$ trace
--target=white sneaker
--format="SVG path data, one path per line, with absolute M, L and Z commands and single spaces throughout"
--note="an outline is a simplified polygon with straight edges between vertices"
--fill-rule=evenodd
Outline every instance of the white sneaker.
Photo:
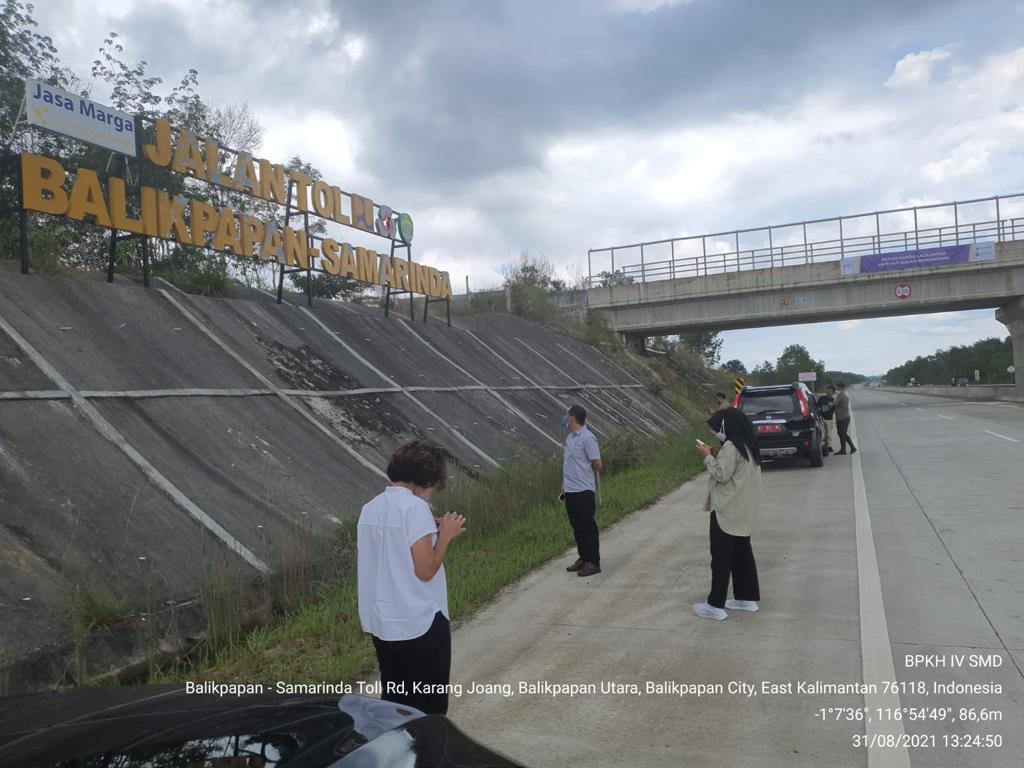
M 755 612 L 759 610 L 759 606 L 757 601 L 736 600 L 727 600 L 725 604 L 726 608 L 733 610 L 740 610 L 744 611 Z
M 727 612 L 723 609 L 712 606 L 704 602 L 693 605 L 693 608 L 696 615 L 705 618 L 717 620 L 723 620 L 729 617 Z

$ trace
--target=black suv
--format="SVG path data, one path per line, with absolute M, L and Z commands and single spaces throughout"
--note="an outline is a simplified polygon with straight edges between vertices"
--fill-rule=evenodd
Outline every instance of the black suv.
M 812 467 L 822 467 L 825 451 L 825 424 L 818 411 L 813 393 L 802 382 L 794 384 L 745 387 L 738 395 L 736 406 L 748 416 L 754 425 L 762 457 L 768 459 L 784 456 L 802 455 L 808 458 Z

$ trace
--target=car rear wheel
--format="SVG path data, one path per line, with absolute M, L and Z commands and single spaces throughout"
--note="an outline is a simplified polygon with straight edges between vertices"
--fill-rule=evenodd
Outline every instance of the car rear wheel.
M 811 467 L 819 468 L 823 466 L 824 453 L 823 442 L 819 437 L 812 446 L 811 450 L 808 455 Z

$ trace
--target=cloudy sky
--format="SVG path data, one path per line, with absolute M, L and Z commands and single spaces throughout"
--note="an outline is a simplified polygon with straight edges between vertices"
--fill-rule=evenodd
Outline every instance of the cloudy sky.
M 246 101 L 266 129 L 261 155 L 280 162 L 297 153 L 318 167 L 329 181 L 411 213 L 416 223 L 415 259 L 450 271 L 457 291 L 500 284 L 502 264 L 522 249 L 548 257 L 566 277 L 586 271 L 588 248 L 1021 191 L 1024 161 L 1024 4 L 978 0 L 867 0 L 863 2 L 686 0 L 418 0 L 250 0 L 102 0 L 51 2 L 36 3 L 41 31 L 52 36 L 64 61 L 85 76 L 107 31 L 120 33 L 128 60 L 144 59 L 168 89 L 190 67 L 198 68 L 202 96 L 218 106 Z M 723 359 L 739 358 L 749 366 L 776 357 L 788 343 L 802 342 L 831 368 L 878 373 L 918 354 L 1007 332 L 989 311 L 725 333 Z

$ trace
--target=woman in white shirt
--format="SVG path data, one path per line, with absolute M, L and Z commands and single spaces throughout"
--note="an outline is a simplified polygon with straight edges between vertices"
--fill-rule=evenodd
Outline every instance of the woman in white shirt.
M 709 422 L 724 443 L 714 456 L 711 447 L 701 444 L 697 448 L 709 473 L 705 510 L 710 512 L 710 538 L 712 585 L 707 601 L 694 605 L 695 614 L 705 618 L 720 620 L 729 617 L 726 609 L 758 611 L 760 598 L 758 577 L 751 545 L 751 530 L 757 519 L 761 489 L 761 462 L 755 433 L 749 418 L 738 409 L 730 407 L 713 415 Z M 734 600 L 726 600 L 730 578 L 733 586 Z
M 427 441 L 415 440 L 398 446 L 385 470 L 392 484 L 362 508 L 357 527 L 358 565 L 358 605 L 362 628 L 373 637 L 385 700 L 410 706 L 429 714 L 447 713 L 451 658 L 451 643 L 446 581 L 443 562 L 449 543 L 466 529 L 464 516 L 450 513 L 436 519 L 427 505 L 434 491 L 444 489 L 448 474 L 442 451 Z

